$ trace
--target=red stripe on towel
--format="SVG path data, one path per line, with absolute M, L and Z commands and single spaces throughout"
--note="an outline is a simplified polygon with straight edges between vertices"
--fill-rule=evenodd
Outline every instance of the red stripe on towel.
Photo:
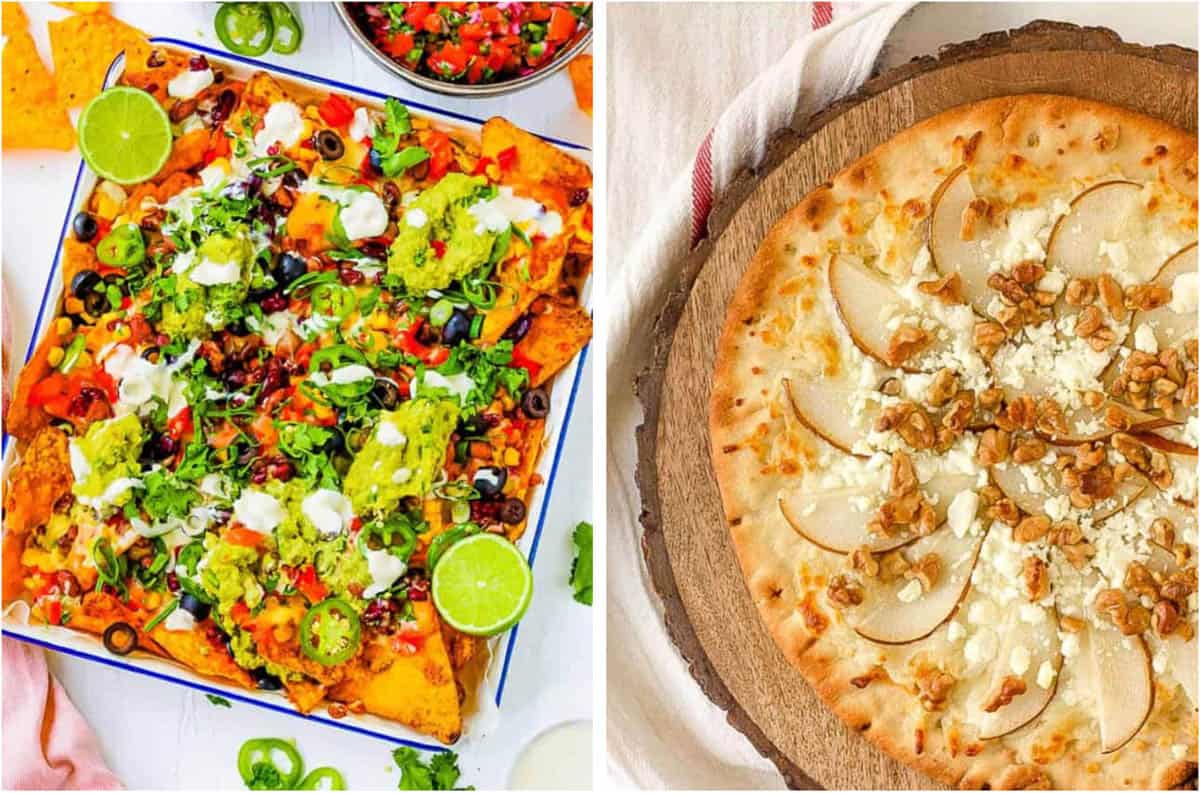
M 811 23 L 814 30 L 821 28 L 831 23 L 833 18 L 833 6 L 832 2 L 814 2 L 812 6 Z
M 693 167 L 692 182 L 692 226 L 691 243 L 694 247 L 707 234 L 707 221 L 712 208 L 713 199 L 712 152 L 712 139 L 713 133 L 710 129 L 699 150 Z

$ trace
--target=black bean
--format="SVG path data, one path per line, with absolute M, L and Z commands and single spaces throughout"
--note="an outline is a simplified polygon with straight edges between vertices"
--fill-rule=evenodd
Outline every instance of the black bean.
M 499 512 L 499 517 L 502 522 L 509 525 L 515 525 L 520 523 L 525 519 L 526 513 L 526 507 L 524 502 L 518 498 L 508 498 L 503 503 Z

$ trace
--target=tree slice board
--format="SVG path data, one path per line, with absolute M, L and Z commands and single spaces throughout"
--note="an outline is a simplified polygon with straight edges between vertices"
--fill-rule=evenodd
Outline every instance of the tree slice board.
M 1078 96 L 1122 106 L 1195 132 L 1197 119 L 1197 52 L 1174 46 L 1145 47 L 1124 43 L 1113 31 L 1039 20 L 1015 31 L 990 33 L 974 41 L 944 48 L 937 57 L 920 58 L 872 79 L 857 93 L 820 112 L 800 128 L 780 131 L 759 171 L 741 173 L 711 214 L 708 236 L 682 264 L 682 276 L 659 317 L 651 365 L 638 377 L 637 390 L 645 409 L 645 423 L 638 430 L 638 482 L 643 502 L 643 552 L 655 587 L 664 604 L 667 629 L 703 690 L 794 788 L 922 789 L 935 785 L 930 778 L 895 761 L 843 725 L 817 698 L 797 670 L 788 664 L 763 627 L 747 591 L 726 526 L 709 455 L 707 412 L 715 350 L 728 302 L 749 261 L 770 227 L 807 193 L 877 145 L 919 121 L 956 105 L 999 95 L 1046 92 Z

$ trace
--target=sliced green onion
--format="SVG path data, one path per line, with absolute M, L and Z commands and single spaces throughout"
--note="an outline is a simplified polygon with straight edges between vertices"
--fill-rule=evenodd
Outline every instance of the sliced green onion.
M 143 632 L 148 633 L 154 628 L 162 622 L 179 607 L 179 600 L 173 600 L 150 620 L 143 628 Z

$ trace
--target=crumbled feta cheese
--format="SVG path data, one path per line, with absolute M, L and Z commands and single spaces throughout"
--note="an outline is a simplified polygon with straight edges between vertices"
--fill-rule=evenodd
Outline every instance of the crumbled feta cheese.
M 922 592 L 920 581 L 914 578 L 906 585 L 897 592 L 897 599 L 905 603 L 913 603 L 921 596 Z

